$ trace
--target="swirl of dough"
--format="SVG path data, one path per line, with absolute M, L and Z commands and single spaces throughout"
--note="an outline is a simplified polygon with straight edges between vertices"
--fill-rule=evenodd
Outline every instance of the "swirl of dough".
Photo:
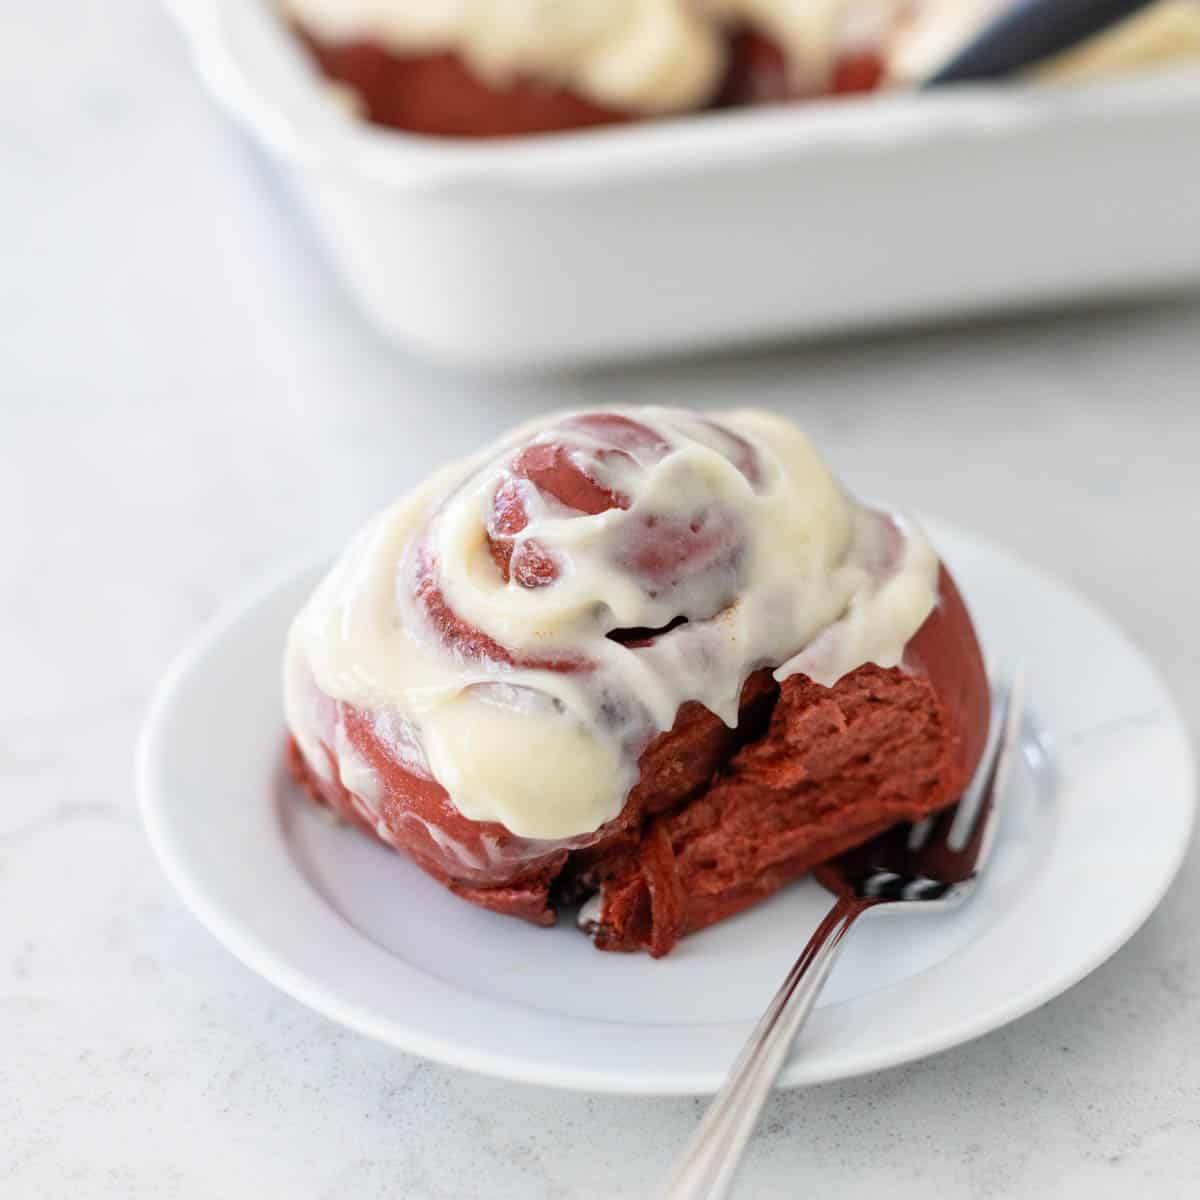
M 286 672 L 289 724 L 313 771 L 369 778 L 360 761 L 336 762 L 347 735 L 330 728 L 326 701 L 334 701 L 388 729 L 414 773 L 437 784 L 460 816 L 539 842 L 590 837 L 619 816 L 638 777 L 638 756 L 693 701 L 734 727 L 746 679 L 765 666 L 830 684 L 866 662 L 893 667 L 934 605 L 938 562 L 919 530 L 855 503 L 844 493 L 794 425 L 768 413 L 736 412 L 713 419 L 677 409 L 569 414 L 520 430 L 465 464 L 445 470 L 367 525 L 314 594 L 290 633 Z

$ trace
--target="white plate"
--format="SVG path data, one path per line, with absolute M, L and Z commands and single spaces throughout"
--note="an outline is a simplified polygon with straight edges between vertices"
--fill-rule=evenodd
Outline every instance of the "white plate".
M 549 931 L 478 910 L 449 894 L 406 861 L 352 829 L 334 826 L 299 797 L 283 776 L 279 663 L 286 627 L 316 578 L 310 568 L 270 587 L 203 636 L 163 680 L 145 723 L 139 748 L 138 781 L 146 825 L 165 870 L 193 912 L 240 959 L 289 994 L 339 1022 L 410 1052 L 496 1075 L 561 1087 L 632 1093 L 712 1093 L 829 899 L 808 880 L 747 913 L 688 939 L 667 959 L 598 953 L 567 919 Z M 1193 771 L 1188 740 L 1167 692 L 1141 653 L 1105 618 L 1058 583 L 975 539 L 934 527 L 935 540 L 962 585 L 994 661 L 1026 660 L 1033 715 L 993 863 L 975 897 L 960 911 L 940 917 L 866 919 L 853 935 L 782 1081 L 785 1086 L 835 1079 L 916 1059 L 985 1033 L 1031 1010 L 1081 979 L 1128 939 L 1159 901 L 1181 861 L 1193 818 Z

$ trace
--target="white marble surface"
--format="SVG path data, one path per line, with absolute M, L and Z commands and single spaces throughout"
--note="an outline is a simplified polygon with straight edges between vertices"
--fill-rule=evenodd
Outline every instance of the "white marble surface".
M 171 656 L 220 605 L 272 565 L 342 533 L 433 461 L 551 404 L 632 400 L 774 404 L 802 418 L 850 483 L 971 528 L 1058 572 L 1115 615 L 1159 662 L 1195 734 L 1200 731 L 1200 306 L 1196 300 L 702 363 L 537 381 L 456 378 L 403 359 L 365 329 L 325 270 L 270 172 L 214 112 L 194 81 L 173 32 L 150 0 L 49 0 L 0 17 L 0 553 L 0 664 L 0 1197 L 109 1197 L 463 1198 L 645 1196 L 694 1121 L 698 1103 L 563 1095 L 457 1073 L 383 1049 L 304 1010 L 243 969 L 183 911 L 153 862 L 137 821 L 131 783 L 131 744 L 148 691 Z M 1192 1196 L 1200 1185 L 1200 863 L 1193 857 L 1159 911 L 1124 951 L 1064 997 L 1001 1032 L 913 1067 L 774 1099 L 744 1178 L 745 1197 L 981 1197 Z

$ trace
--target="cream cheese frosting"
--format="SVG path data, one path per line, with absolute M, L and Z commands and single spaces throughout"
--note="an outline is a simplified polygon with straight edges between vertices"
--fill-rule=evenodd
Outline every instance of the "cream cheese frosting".
M 369 814 L 377 804 L 377 783 L 343 734 L 333 701 L 368 715 L 378 736 L 408 771 L 439 782 L 461 814 L 533 840 L 588 836 L 618 815 L 638 777 L 638 757 L 653 736 L 672 727 L 681 704 L 694 699 L 734 726 L 744 680 L 767 665 L 781 679 L 799 671 L 828 686 L 866 662 L 894 667 L 936 602 L 938 559 L 916 526 L 860 505 L 843 491 L 794 424 L 765 412 L 742 410 L 712 418 L 673 409 L 650 408 L 560 416 L 523 427 L 469 460 L 441 471 L 369 522 L 317 588 L 290 628 L 284 666 L 287 723 L 310 767 L 325 780 L 335 774 Z M 553 463 L 599 502 L 575 502 L 542 480 L 532 463 Z

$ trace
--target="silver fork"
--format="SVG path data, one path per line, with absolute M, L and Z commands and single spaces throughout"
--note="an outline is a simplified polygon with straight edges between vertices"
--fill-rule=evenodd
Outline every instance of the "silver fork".
M 725 1083 L 679 1157 L 661 1195 L 662 1200 L 720 1200 L 727 1195 L 768 1096 L 833 967 L 843 940 L 859 916 L 870 910 L 916 913 L 942 912 L 967 898 L 986 864 L 994 842 L 998 798 L 1003 794 L 1021 723 L 1023 703 L 1022 674 L 1018 668 L 997 707 L 993 724 L 999 731 L 966 793 L 956 807 L 914 826 L 900 826 L 821 869 L 817 876 L 838 898 L 809 941 L 749 1039 Z

